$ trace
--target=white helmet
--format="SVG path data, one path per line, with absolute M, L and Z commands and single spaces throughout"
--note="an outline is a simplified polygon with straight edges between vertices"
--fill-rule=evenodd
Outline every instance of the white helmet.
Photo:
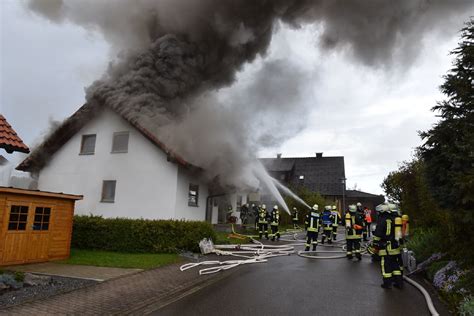
M 331 211 L 330 210 L 333 208 L 329 205 L 326 205 L 328 206 L 325 206 L 325 210 Z
M 363 205 L 359 202 L 358 201 L 356 205 L 359 207 Z
M 263 209 L 266 209 L 266 205 L 264 204 L 263 203 L 261 208 Z
M 398 208 L 396 204 L 390 203 L 389 202 L 388 207 L 389 211 L 392 213 L 398 213 Z
M 317 204 L 314 204 L 312 208 L 313 210 L 318 211 L 319 208 Z
M 333 205 L 332 208 L 332 210 L 337 210 L 336 205 Z
M 349 212 L 356 212 L 356 205 L 349 205 Z
M 298 209 L 295 207 L 293 207 L 293 210 L 296 211 Z
M 274 210 L 278 210 L 278 206 L 276 204 L 273 208 Z
M 376 207 L 376 211 L 381 213 L 388 212 L 389 210 L 389 209 L 388 205 L 384 203 L 384 204 L 377 205 Z

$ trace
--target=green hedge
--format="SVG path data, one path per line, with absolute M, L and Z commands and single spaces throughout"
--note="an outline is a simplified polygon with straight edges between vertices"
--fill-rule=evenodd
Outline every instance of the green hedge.
M 124 252 L 147 253 L 173 253 L 179 250 L 199 251 L 198 242 L 204 238 L 211 238 L 215 240 L 216 236 L 211 224 L 199 221 L 167 220 L 152 220 L 120 218 L 104 218 L 100 216 L 85 216 L 77 215 L 74 217 L 72 243 L 72 247 L 79 249 L 93 249 Z

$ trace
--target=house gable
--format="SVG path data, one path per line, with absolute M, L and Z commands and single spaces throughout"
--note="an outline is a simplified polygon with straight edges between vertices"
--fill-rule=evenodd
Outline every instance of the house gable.
M 48 164 L 43 167 L 39 173 L 39 189 L 54 191 L 60 190 L 84 195 L 84 200 L 77 203 L 76 210 L 77 214 L 87 214 L 91 213 L 108 217 L 161 218 L 175 218 L 175 207 L 178 172 L 178 164 L 170 163 L 167 156 L 163 151 L 148 140 L 133 126 L 112 110 L 106 109 L 99 112 L 85 124 L 51 156 Z M 112 153 L 113 134 L 117 132 L 129 132 L 128 153 Z M 102 185 L 105 180 L 116 180 L 115 203 L 101 202 Z M 95 150 L 93 155 L 80 155 L 82 135 L 96 135 Z

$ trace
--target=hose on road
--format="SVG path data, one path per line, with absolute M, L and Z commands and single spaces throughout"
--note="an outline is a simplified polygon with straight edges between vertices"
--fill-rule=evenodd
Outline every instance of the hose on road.
M 439 316 L 439 314 L 434 306 L 433 302 L 429 294 L 424 287 L 412 279 L 406 276 L 404 276 L 403 279 L 418 289 L 423 295 L 426 301 L 426 303 L 430 312 L 432 316 Z

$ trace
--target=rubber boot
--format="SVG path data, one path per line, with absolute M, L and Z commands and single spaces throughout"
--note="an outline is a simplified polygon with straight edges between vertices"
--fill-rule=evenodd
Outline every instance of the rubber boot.
M 353 257 L 353 255 L 351 254 L 347 254 L 346 258 L 348 259 L 352 259 Z
M 361 253 L 356 253 L 356 257 L 360 262 L 362 258 L 361 256 Z
M 313 247 L 313 251 L 316 251 L 317 245 L 313 245 L 312 249 Z
M 281 240 L 280 239 L 280 234 L 281 233 L 277 232 L 277 241 Z
M 267 231 L 265 234 L 266 241 L 267 240 L 269 240 L 269 236 Z
M 321 241 L 322 244 L 326 243 L 325 242 L 325 235 L 323 235 Z
M 382 288 L 387 289 L 391 289 L 391 280 L 389 278 L 385 278 L 384 277 L 383 282 L 381 285 Z
M 305 251 L 309 251 L 310 249 L 309 245 L 308 247 L 307 245 L 305 248 Z
M 399 289 L 403 289 L 403 276 L 395 276 L 393 286 Z
M 328 239 L 328 244 L 332 244 L 332 241 L 330 237 Z

